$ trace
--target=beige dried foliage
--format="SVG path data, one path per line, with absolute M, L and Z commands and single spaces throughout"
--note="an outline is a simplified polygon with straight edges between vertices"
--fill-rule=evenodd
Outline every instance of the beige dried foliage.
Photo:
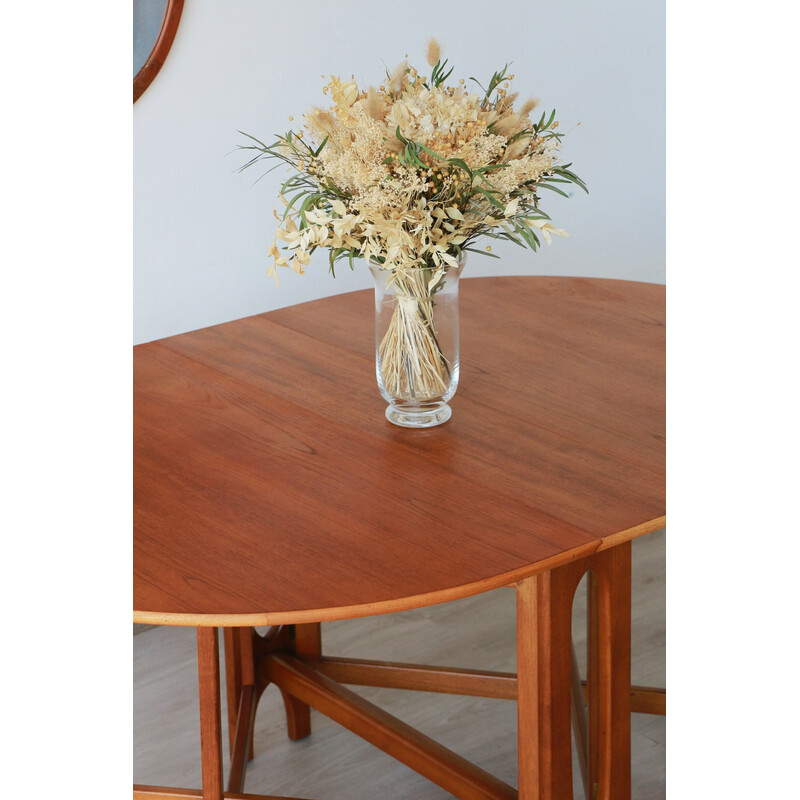
M 380 98 L 380 95 L 374 86 L 370 86 L 366 95 L 366 109 L 369 115 L 376 121 L 383 121 L 383 105 Z
M 390 93 L 397 95 L 402 91 L 408 68 L 408 63 L 404 60 L 394 70 L 388 82 Z
M 522 119 L 515 113 L 509 113 L 499 119 L 495 124 L 493 130 L 497 134 L 509 138 L 523 127 Z
M 312 133 L 321 134 L 321 138 L 328 137 L 335 138 L 336 128 L 336 121 L 333 115 L 326 111 L 315 107 L 307 116 L 308 125 L 311 129 Z
M 271 248 L 276 265 L 302 271 L 316 246 L 378 261 L 397 275 L 411 275 L 417 267 L 445 270 L 455 266 L 461 253 L 476 237 L 508 224 L 505 219 L 516 214 L 520 196 L 531 196 L 533 186 L 557 164 L 557 138 L 535 136 L 527 114 L 537 105 L 533 98 L 514 111 L 517 94 L 510 91 L 510 75 L 491 101 L 459 81 L 458 86 L 426 85 L 424 77 L 402 60 L 383 86 L 360 90 L 354 81 L 332 76 L 325 90 L 333 104 L 327 109 L 313 108 L 306 116 L 308 137 L 301 140 L 314 150 L 328 137 L 328 141 L 317 156 L 307 154 L 296 161 L 323 198 L 335 190 L 334 199 L 319 201 L 301 215 L 297 204 L 288 210 L 276 235 L 283 249 Z M 438 63 L 442 52 L 434 39 L 428 45 L 429 62 Z M 502 168 L 471 176 L 447 159 L 477 171 L 493 166 Z M 415 143 L 415 155 L 410 162 L 405 142 Z M 506 213 L 495 206 L 502 201 Z
M 503 156 L 503 162 L 508 162 L 519 158 L 528 148 L 530 144 L 530 137 L 524 136 L 514 141 L 507 147 Z
M 391 138 L 388 138 L 386 143 L 387 145 L 387 149 L 392 153 L 397 154 L 402 150 L 404 146 L 402 142 L 394 136 L 391 136 Z M 387 130 L 387 134 L 390 134 L 391 132 Z
M 382 374 L 388 390 L 396 397 L 434 398 L 446 391 L 450 370 L 437 343 L 434 296 L 448 271 L 457 267 L 464 251 L 480 236 L 506 237 L 530 246 L 531 234 L 549 242 L 552 236 L 566 235 L 537 213 L 536 184 L 552 172 L 558 160 L 558 135 L 533 126 L 528 116 L 539 102 L 531 98 L 515 111 L 518 95 L 510 89 L 513 76 L 497 72 L 492 80 L 493 97 L 472 90 L 462 78 L 456 86 L 446 86 L 438 79 L 430 82 L 404 59 L 381 86 L 360 90 L 355 80 L 332 76 L 323 90 L 333 103 L 328 109 L 314 108 L 305 115 L 307 136 L 284 136 L 266 152 L 292 163 L 302 175 L 285 183 L 285 209 L 269 251 L 273 260 L 270 275 L 283 266 L 302 274 L 316 248 L 330 248 L 332 265 L 340 258 L 361 258 L 379 264 L 393 283 L 398 304 L 380 348 Z M 431 38 L 426 53 L 429 66 L 441 63 L 441 47 Z M 519 236 L 520 225 L 527 225 L 526 237 Z
M 519 95 L 516 92 L 510 95 L 509 95 L 503 99 L 501 104 L 503 108 L 507 108 L 512 107 L 514 102 L 515 102 Z

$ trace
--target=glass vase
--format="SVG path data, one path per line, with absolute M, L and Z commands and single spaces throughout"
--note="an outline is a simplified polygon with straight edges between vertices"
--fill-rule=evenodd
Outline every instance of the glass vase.
M 388 404 L 385 415 L 392 424 L 410 428 L 427 428 L 442 424 L 450 418 L 452 412 L 448 402 L 455 394 L 459 376 L 459 328 L 458 297 L 459 279 L 465 262 L 463 258 L 457 267 L 437 268 L 420 267 L 400 272 L 385 269 L 375 264 L 370 265 L 375 284 L 375 331 L 377 383 L 381 394 Z

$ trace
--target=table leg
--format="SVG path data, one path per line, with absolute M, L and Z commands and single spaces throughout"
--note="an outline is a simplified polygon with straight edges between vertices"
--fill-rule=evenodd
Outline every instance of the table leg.
M 518 746 L 519 800 L 572 800 L 571 717 L 571 607 L 576 583 L 569 567 L 532 576 L 517 585 Z
M 237 711 L 241 689 L 241 660 L 240 643 L 235 628 L 223 628 L 224 645 L 225 677 L 228 717 L 229 742 L 230 752 L 232 756 L 236 724 Z
M 585 800 L 593 800 L 589 770 L 589 742 L 588 719 L 584 694 L 576 651 L 573 641 L 571 657 L 572 664 L 571 669 L 571 701 L 573 732 L 583 786 Z
M 217 628 L 197 627 L 198 653 L 198 668 L 200 719 L 203 800 L 223 800 L 224 789 L 223 784 L 222 739 L 219 648 Z
M 292 648 L 295 655 L 305 663 L 316 667 L 321 657 L 321 627 L 320 623 L 295 624 Z M 311 726 L 310 707 L 282 689 L 281 690 L 287 718 L 287 727 L 288 735 L 291 740 L 298 740 L 309 736 L 311 732 Z
M 587 613 L 586 621 L 587 625 L 587 666 L 586 681 L 587 703 L 589 710 L 588 718 L 589 738 L 590 745 L 588 749 L 588 778 L 587 783 L 590 788 L 589 800 L 594 800 L 594 795 L 598 786 L 598 748 L 590 746 L 592 742 L 597 742 L 599 738 L 598 716 L 595 710 L 592 714 L 592 703 L 591 698 L 594 687 L 598 687 L 598 660 L 596 656 L 598 644 L 597 591 L 597 585 L 595 576 L 590 570 L 587 575 L 586 591 Z M 598 692 L 594 691 L 595 706 Z
M 571 624 L 573 596 L 582 576 L 589 570 L 588 639 L 589 660 L 587 674 L 589 702 L 588 788 L 591 800 L 630 800 L 630 695 L 631 544 L 627 542 L 517 583 L 517 632 L 519 800 L 560 800 L 573 798 L 570 723 L 570 682 L 572 654 Z
M 629 800 L 631 792 L 631 744 L 630 739 L 631 687 L 630 673 L 631 655 L 631 544 L 628 542 L 592 556 L 592 571 L 589 576 L 588 619 L 588 660 L 587 681 L 589 701 L 589 759 L 590 785 L 596 786 L 595 800 Z
M 225 680 L 226 688 L 230 752 L 232 756 L 242 687 L 255 683 L 253 643 L 254 630 L 251 626 L 242 628 L 224 628 Z M 252 739 L 248 751 L 248 761 L 253 759 L 254 755 Z

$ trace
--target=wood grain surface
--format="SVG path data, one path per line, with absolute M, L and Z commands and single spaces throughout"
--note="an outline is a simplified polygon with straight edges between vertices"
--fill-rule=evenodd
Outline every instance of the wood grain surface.
M 192 625 L 262 625 L 349 618 L 444 602 L 506 584 L 664 526 L 664 286 L 597 279 L 518 277 L 463 279 L 461 303 L 461 379 L 449 423 L 421 432 L 397 428 L 386 421 L 374 377 L 372 293 L 362 292 L 340 295 L 134 347 L 134 621 Z

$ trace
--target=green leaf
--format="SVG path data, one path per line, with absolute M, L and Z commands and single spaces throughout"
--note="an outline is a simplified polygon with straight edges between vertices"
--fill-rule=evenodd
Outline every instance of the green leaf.
M 465 171 L 472 179 L 473 173 L 469 166 L 462 159 L 456 158 L 449 158 L 446 163 L 454 165 Z
M 505 79 L 507 70 L 509 65 L 507 63 L 502 70 L 494 73 L 488 87 L 484 100 L 484 102 L 487 100 L 497 86 Z
M 302 177 L 301 175 L 293 175 L 288 178 L 282 185 L 280 189 L 280 194 L 286 194 L 297 186 L 303 184 Z M 298 178 L 302 179 L 298 183 Z
M 433 151 L 421 143 L 415 143 L 423 150 L 434 158 L 440 161 L 445 161 L 446 159 Z
M 291 199 L 288 203 L 284 211 L 283 219 L 286 219 L 294 204 L 299 198 L 306 194 L 306 190 L 300 192 Z
M 431 74 L 431 83 L 435 86 L 439 86 L 442 82 L 448 78 L 453 71 L 453 66 L 445 75 L 444 70 L 447 63 L 447 58 L 443 62 L 439 62 L 435 65 Z
M 441 76 L 437 79 L 437 85 L 439 85 L 449 78 L 452 73 L 454 68 L 452 66 L 451 69 L 445 74 Z
M 515 231 L 521 236 L 532 250 L 536 251 L 539 244 L 537 237 L 533 233 L 531 229 L 524 224 L 517 224 L 515 221 L 514 226 Z
M 551 220 L 550 216 L 540 209 L 531 209 L 529 214 L 527 213 L 519 219 L 524 219 L 533 221 L 542 220 Z
M 556 187 L 544 182 L 540 182 L 537 188 L 546 188 L 568 198 L 569 196 L 568 194 L 561 190 Z
M 564 166 L 560 166 L 553 169 L 554 173 L 564 176 L 571 182 L 575 184 L 585 191 L 588 195 L 588 189 L 581 178 L 566 168 L 570 164 Z
M 478 249 L 469 247 L 462 247 L 462 250 L 472 252 L 494 258 L 498 259 L 501 257 L 494 253 L 483 250 Z
M 505 206 L 490 192 L 486 190 L 475 187 L 475 191 L 482 195 L 493 205 L 501 210 L 505 211 Z
M 491 164 L 475 168 L 473 171 L 475 174 L 479 174 L 485 172 L 508 168 L 511 165 L 507 163 L 499 163 L 495 164 Z
M 318 157 L 320 153 L 329 140 L 329 136 L 326 136 L 322 141 L 316 151 L 314 151 L 314 157 Z
M 407 163 L 411 166 L 416 166 L 426 170 L 430 168 L 418 158 L 416 149 L 413 142 L 409 142 L 406 146 L 404 153 Z
M 242 131 L 237 131 L 242 135 L 254 141 L 258 144 L 263 148 L 268 150 L 268 146 L 255 137 Z
M 525 244 L 519 240 L 518 236 L 507 231 L 502 231 L 494 238 L 510 241 L 525 250 Z

